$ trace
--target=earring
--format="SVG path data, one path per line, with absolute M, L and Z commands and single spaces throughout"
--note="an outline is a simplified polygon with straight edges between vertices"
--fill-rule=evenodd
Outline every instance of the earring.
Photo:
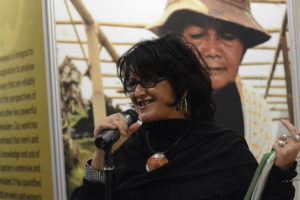
M 185 102 L 183 98 L 181 101 L 181 111 L 185 111 L 184 110 L 185 104 L 184 106 Z
M 176 110 L 179 111 L 180 110 L 184 112 L 187 112 L 188 106 L 187 102 L 186 97 L 180 101 L 176 106 Z
M 187 102 L 186 97 L 182 100 L 181 105 L 181 110 L 186 113 L 187 113 L 188 109 L 188 105 Z
M 185 96 L 184 101 L 184 105 L 185 109 L 184 107 L 185 112 L 188 112 L 188 106 L 187 101 Z

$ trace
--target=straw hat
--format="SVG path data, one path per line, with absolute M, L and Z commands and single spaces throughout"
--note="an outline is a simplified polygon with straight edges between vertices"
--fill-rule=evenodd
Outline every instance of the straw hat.
M 181 11 L 191 11 L 202 15 L 211 18 L 219 20 L 236 25 L 248 36 L 243 38 L 245 43 L 247 47 L 251 47 L 257 45 L 266 41 L 271 37 L 258 23 L 254 18 L 251 12 L 250 5 L 250 0 L 168 0 L 165 10 L 164 14 L 153 24 L 146 27 L 156 34 L 160 34 L 160 31 L 170 19 L 170 17 L 175 15 Z M 176 21 L 171 23 L 176 24 Z

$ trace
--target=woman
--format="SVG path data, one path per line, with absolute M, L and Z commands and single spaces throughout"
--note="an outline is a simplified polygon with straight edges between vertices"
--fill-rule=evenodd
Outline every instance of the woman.
M 97 125 L 94 132 L 95 139 L 103 129 L 116 129 L 120 130 L 121 138 L 113 146 L 113 156 L 114 162 L 112 199 L 187 199 L 191 200 L 208 199 L 243 199 L 250 183 L 258 163 L 250 152 L 244 139 L 235 132 L 216 125 L 212 119 L 214 111 L 214 106 L 211 99 L 212 89 L 209 75 L 206 70 L 207 66 L 200 54 L 194 46 L 183 42 L 171 34 L 158 39 L 141 42 L 135 45 L 121 57 L 117 65 L 119 76 L 124 86 L 125 91 L 129 96 L 143 124 L 135 123 L 128 127 L 125 118 L 120 114 L 114 114 L 100 121 Z M 292 199 L 294 195 L 294 189 L 290 180 L 296 175 L 294 161 L 297 153 L 300 148 L 300 144 L 287 137 L 287 143 L 281 146 L 275 145 L 274 148 L 277 152 L 277 158 L 263 195 L 264 199 Z M 103 199 L 105 192 L 103 170 L 104 150 L 97 149 L 92 160 L 87 162 L 83 186 L 73 193 L 72 199 Z M 295 128 L 287 122 L 283 122 L 289 129 L 292 135 L 297 135 Z
M 216 99 L 217 107 L 216 120 L 222 125 L 240 132 L 244 135 L 251 151 L 259 162 L 264 153 L 271 150 L 276 135 L 272 130 L 272 117 L 265 99 L 256 91 L 252 87 L 241 82 L 237 76 L 238 72 L 239 66 L 247 49 L 267 41 L 270 37 L 256 21 L 251 12 L 249 0 L 168 0 L 164 13 L 157 21 L 148 27 L 151 31 L 160 36 L 172 32 L 186 39 L 195 45 L 202 55 L 210 67 L 213 90 L 217 93 L 222 93 L 226 90 L 224 96 L 229 98 L 226 103 L 226 98 Z M 228 112 L 238 111 L 242 109 L 242 113 L 241 117 L 230 118 L 234 115 L 228 116 Z M 241 100 L 237 103 L 231 99 L 235 91 L 239 94 Z M 233 89 L 228 92 L 228 84 L 236 82 L 239 90 Z M 244 123 L 238 123 L 240 118 L 243 118 Z M 225 109 L 224 113 L 218 112 Z

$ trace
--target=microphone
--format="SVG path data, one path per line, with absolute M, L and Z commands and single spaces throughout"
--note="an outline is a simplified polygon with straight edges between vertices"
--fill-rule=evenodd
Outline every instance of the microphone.
M 103 130 L 97 137 L 95 141 L 95 145 L 100 149 L 106 149 L 112 145 L 120 138 L 120 134 L 118 129 L 112 129 L 114 130 L 108 129 L 110 130 Z M 129 126 L 130 126 L 138 120 L 138 115 L 136 111 L 132 109 L 129 109 L 121 113 L 126 119 L 129 128 Z

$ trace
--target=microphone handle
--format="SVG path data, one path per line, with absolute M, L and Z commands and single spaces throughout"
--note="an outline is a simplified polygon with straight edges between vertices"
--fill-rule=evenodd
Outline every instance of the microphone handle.
M 120 133 L 118 129 L 115 129 L 111 130 L 103 130 L 97 137 L 95 141 L 95 144 L 98 148 L 103 149 L 105 150 L 113 145 L 120 137 Z M 132 109 L 129 109 L 121 113 L 124 117 L 126 120 L 128 127 L 130 126 L 138 120 L 138 115 L 136 111 Z
M 120 133 L 118 129 L 115 129 L 111 130 L 106 130 L 102 131 L 96 139 L 95 142 L 95 144 L 98 148 L 106 150 L 105 149 L 107 148 L 115 142 L 120 138 Z

